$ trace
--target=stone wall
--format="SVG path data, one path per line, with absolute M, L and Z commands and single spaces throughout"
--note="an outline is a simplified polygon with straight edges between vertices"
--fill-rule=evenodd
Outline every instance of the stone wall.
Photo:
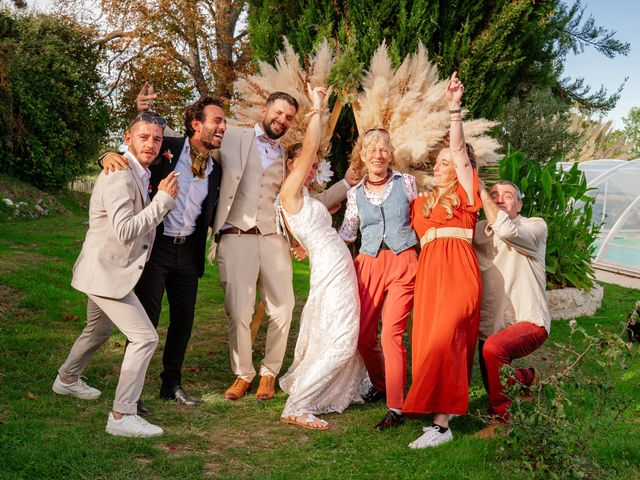
M 601 304 L 604 290 L 601 285 L 595 284 L 593 288 L 588 292 L 575 288 L 567 288 L 547 291 L 547 300 L 552 320 L 565 319 L 570 319 L 581 316 L 593 316 Z

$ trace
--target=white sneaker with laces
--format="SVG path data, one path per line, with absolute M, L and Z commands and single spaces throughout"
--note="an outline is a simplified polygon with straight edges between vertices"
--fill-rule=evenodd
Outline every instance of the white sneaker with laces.
M 442 433 L 432 426 L 429 427 L 424 427 L 423 430 L 424 434 L 408 445 L 413 449 L 417 449 L 437 446 L 452 440 L 453 436 L 450 427 L 446 432 Z
M 59 395 L 68 395 L 85 400 L 93 400 L 99 398 L 101 394 L 99 390 L 89 386 L 80 377 L 76 382 L 69 384 L 63 383 L 58 375 L 53 383 L 52 390 Z
M 123 415 L 120 420 L 116 420 L 112 413 L 110 411 L 106 428 L 107 433 L 117 436 L 132 437 L 149 437 L 163 435 L 163 429 L 146 421 L 141 417 L 135 414 L 131 414 Z

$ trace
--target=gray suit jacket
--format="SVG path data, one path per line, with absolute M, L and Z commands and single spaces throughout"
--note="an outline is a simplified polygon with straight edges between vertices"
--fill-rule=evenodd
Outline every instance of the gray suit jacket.
M 81 252 L 73 268 L 72 286 L 78 290 L 88 294 L 117 299 L 122 298 L 131 292 L 140 277 L 151 250 L 156 228 L 170 210 L 175 207 L 175 200 L 165 192 L 159 191 L 151 202 L 146 206 L 147 193 L 144 189 L 141 181 L 132 168 L 105 175 L 103 171 L 99 176 L 92 191 L 89 210 L 89 226 Z
M 225 133 L 219 153 L 220 162 L 223 170 L 218 206 L 212 232 L 217 233 L 224 224 L 226 220 L 245 168 L 247 164 L 251 145 L 255 138 L 255 128 L 243 128 L 230 125 Z M 344 181 L 339 181 L 321 193 L 312 196 L 324 203 L 328 207 L 332 207 L 345 199 L 348 188 L 344 185 Z

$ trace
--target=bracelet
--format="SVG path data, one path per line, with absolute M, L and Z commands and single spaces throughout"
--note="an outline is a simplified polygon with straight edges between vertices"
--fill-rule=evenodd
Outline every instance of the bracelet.
M 314 109 L 316 108 L 309 110 L 305 115 L 305 117 L 310 117 L 316 114 L 320 114 L 322 112 L 318 109 Z
M 462 122 L 462 119 L 460 118 L 451 118 L 450 121 L 453 122 Z
M 459 107 L 458 109 L 450 110 L 449 109 L 449 114 L 461 113 L 461 109 Z

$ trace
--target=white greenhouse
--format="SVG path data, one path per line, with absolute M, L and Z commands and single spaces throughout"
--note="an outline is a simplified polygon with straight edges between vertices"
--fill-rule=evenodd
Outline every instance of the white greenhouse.
M 591 193 L 595 199 L 593 207 L 593 222 L 602 225 L 597 242 L 597 248 L 593 262 L 594 267 L 617 273 L 640 277 L 640 159 L 630 161 L 603 159 L 580 163 L 578 167 L 584 174 L 589 187 L 594 189 Z M 562 163 L 562 168 L 567 169 L 571 167 L 572 163 Z

